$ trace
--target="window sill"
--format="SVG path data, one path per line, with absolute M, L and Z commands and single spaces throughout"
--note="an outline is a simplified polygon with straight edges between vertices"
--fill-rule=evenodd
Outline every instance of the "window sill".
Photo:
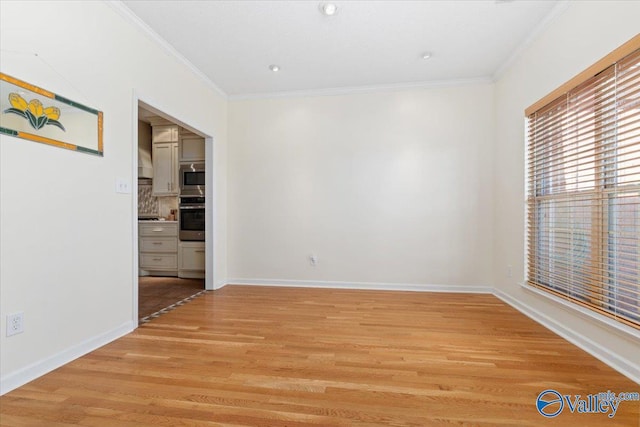
M 518 283 L 524 290 L 552 301 L 561 306 L 562 308 L 582 315 L 603 324 L 621 334 L 627 337 L 631 337 L 640 340 L 640 331 L 612 319 L 608 317 L 592 311 L 584 307 L 543 291 L 537 288 L 524 283 Z

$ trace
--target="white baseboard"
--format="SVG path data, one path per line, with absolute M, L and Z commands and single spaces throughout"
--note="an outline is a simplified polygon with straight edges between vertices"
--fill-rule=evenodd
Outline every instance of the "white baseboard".
M 450 285 L 428 284 L 409 284 L 395 283 L 361 282 L 325 281 L 293 280 L 255 279 L 247 279 L 237 278 L 227 280 L 224 285 L 235 285 L 270 286 L 293 287 L 325 288 L 342 289 L 375 290 L 409 291 L 430 292 L 480 293 L 487 294 L 493 293 L 493 287 L 482 285 Z
M 114 329 L 97 336 L 88 339 L 80 343 L 51 356 L 16 371 L 8 374 L 0 378 L 0 395 L 3 395 L 31 381 L 84 355 L 129 333 L 135 329 L 133 322 L 129 321 Z
M 545 327 L 588 353 L 635 382 L 640 384 L 640 365 L 638 363 L 621 357 L 607 348 L 593 341 L 589 337 L 568 328 L 539 310 L 514 298 L 501 290 L 494 289 L 493 293 L 496 297 Z

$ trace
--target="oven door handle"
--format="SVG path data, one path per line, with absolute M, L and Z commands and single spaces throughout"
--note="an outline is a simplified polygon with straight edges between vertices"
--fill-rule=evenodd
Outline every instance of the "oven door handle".
M 179 209 L 182 210 L 190 210 L 199 209 L 203 209 L 206 207 L 203 205 L 199 205 L 197 206 L 180 206 Z

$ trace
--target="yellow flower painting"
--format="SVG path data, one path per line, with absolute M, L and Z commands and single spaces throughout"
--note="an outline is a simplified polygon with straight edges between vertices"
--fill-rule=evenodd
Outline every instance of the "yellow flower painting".
M 103 157 L 103 112 L 50 91 L 8 75 L 0 71 L 0 135 L 23 139 L 87 154 L 97 155 Z
M 9 100 L 12 107 L 5 110 L 4 113 L 11 113 L 16 114 L 28 120 L 29 124 L 36 130 L 40 129 L 46 125 L 53 125 L 58 127 L 64 131 L 66 131 L 59 119 L 61 114 L 60 109 L 56 107 L 44 107 L 41 101 L 37 99 L 33 99 L 27 103 L 25 99 L 17 93 L 9 93 Z

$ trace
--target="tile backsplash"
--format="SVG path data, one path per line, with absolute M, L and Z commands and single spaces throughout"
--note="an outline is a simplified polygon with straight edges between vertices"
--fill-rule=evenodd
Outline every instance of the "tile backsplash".
M 176 196 L 158 197 L 152 195 L 152 185 L 147 183 L 138 183 L 138 214 L 146 216 L 155 216 L 163 218 L 168 218 L 171 213 L 171 210 L 178 210 L 178 199 Z
M 174 196 L 169 196 L 167 197 L 158 197 L 159 213 L 160 217 L 164 218 L 168 218 L 171 213 L 171 210 L 178 210 L 178 197 Z
M 159 215 L 159 202 L 158 198 L 152 195 L 152 184 L 142 184 L 138 183 L 138 215 Z

